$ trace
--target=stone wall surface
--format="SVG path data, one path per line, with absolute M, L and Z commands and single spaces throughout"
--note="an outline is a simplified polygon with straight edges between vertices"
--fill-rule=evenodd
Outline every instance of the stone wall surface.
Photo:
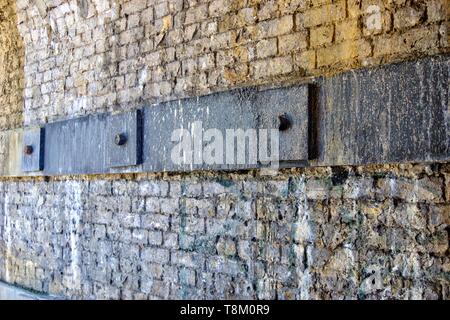
M 265 176 L 256 171 L 171 174 L 146 174 L 11 178 L 0 178 L 0 279 L 21 286 L 70 298 L 120 298 L 149 299 L 184 298 L 315 299 L 348 298 L 448 299 L 450 287 L 449 223 L 450 217 L 450 163 L 432 163 L 281 170 L 277 176 Z M 233 0 L 198 1 L 194 0 L 113 0 L 0 0 L 0 129 L 39 124 L 55 120 L 108 111 L 124 111 L 167 100 L 195 96 L 242 86 L 302 81 L 311 76 L 328 75 L 347 70 L 432 55 L 448 53 L 448 0 L 285 0 L 281 1 Z
M 448 52 L 447 17 L 447 2 L 443 0 L 410 1 L 370 0 L 288 0 L 278 1 L 244 0 L 185 1 L 181 0 L 70 0 L 37 0 L 33 3 L 26 0 L 17 0 L 19 29 L 24 41 L 26 50 L 24 122 L 28 125 L 81 114 L 130 109 L 160 101 L 205 94 L 234 87 L 294 79 L 312 75 L 322 75 L 362 66 L 370 66 L 416 56 Z
M 15 1 L 11 0 L 0 0 L 0 129 L 8 129 L 22 126 L 22 117 L 24 101 L 23 94 L 24 82 L 24 48 L 23 41 L 18 31 L 17 24 L 17 18 Z
M 118 299 L 219 298 L 273 299 L 380 298 L 423 299 L 449 298 L 449 281 L 448 228 L 450 216 L 450 165 L 436 164 L 363 167 L 343 167 L 286 171 L 275 177 L 263 177 L 251 172 L 235 174 L 198 174 L 151 176 L 111 176 L 92 179 L 9 180 L 0 183 L 0 278 L 41 291 L 74 298 Z

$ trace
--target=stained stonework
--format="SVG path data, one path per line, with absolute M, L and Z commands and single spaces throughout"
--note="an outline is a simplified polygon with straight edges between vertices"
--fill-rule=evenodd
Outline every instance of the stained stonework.
M 359 0 L 285 0 L 281 1 L 235 0 L 193 1 L 169 0 L 86 0 L 80 1 L 42 0 L 36 1 L 18 0 L 20 31 L 25 40 L 27 67 L 25 98 L 25 122 L 29 124 L 103 111 L 131 109 L 145 104 L 182 97 L 200 95 L 241 86 L 302 78 L 306 76 L 328 74 L 363 66 L 370 66 L 417 56 L 448 52 L 446 0 L 401 1 Z
M 18 32 L 16 6 L 15 1 L 11 0 L 1 0 L 0 3 L 0 129 L 6 129 L 20 127 L 22 124 L 22 116 L 24 101 L 23 97 L 24 79 L 24 49 L 22 39 Z
M 352 298 L 449 299 L 449 273 L 450 163 L 410 164 L 282 170 L 276 176 L 265 176 L 256 171 L 171 174 L 145 174 L 10 178 L 0 178 L 0 280 L 69 298 L 126 298 L 143 299 L 188 298 L 311 299 Z M 127 111 L 160 101 L 209 93 L 250 85 L 300 82 L 311 76 L 328 76 L 342 71 L 431 55 L 448 54 L 448 3 L 444 0 L 395 1 L 385 0 L 220 0 L 208 1 L 186 0 L 0 0 L 0 130 L 21 125 L 21 112 L 27 125 L 107 111 Z
M 319 299 L 332 298 L 377 298 L 426 299 L 449 298 L 448 226 L 450 217 L 450 166 L 438 165 L 416 165 L 330 168 L 286 171 L 276 177 L 261 177 L 258 173 L 114 176 L 41 180 L 6 180 L 0 184 L 0 278 L 40 291 L 76 298 L 116 299 L 177 298 Z

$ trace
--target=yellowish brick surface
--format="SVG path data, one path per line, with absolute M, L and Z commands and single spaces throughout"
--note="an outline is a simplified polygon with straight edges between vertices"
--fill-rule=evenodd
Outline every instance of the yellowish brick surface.
M 313 48 L 317 47 L 331 43 L 333 39 L 334 27 L 333 25 L 324 25 L 311 30 L 310 33 L 310 44 Z
M 362 58 L 370 56 L 371 52 L 371 47 L 370 43 L 364 40 L 353 41 L 349 40 L 348 41 L 342 42 L 329 47 L 317 50 L 317 63 L 318 67 L 336 64 L 340 62 L 346 63 L 347 62 L 352 62 L 349 60 L 356 58 Z
M 277 0 L 215 0 L 195 1 L 167 0 L 149 1 L 145 0 L 59 1 L 51 5 L 46 1 L 0 0 L 3 9 L 0 15 L 0 56 L 1 62 L 0 83 L 8 83 L 0 91 L 0 128 L 19 126 L 23 122 L 29 125 L 92 113 L 112 111 L 127 111 L 146 104 L 211 93 L 236 87 L 263 84 L 312 76 L 327 75 L 354 68 L 365 67 L 422 56 L 449 52 L 448 41 L 448 0 Z
M 343 40 L 355 39 L 359 38 L 361 34 L 361 28 L 358 19 L 350 19 L 352 20 L 347 20 L 337 23 L 335 29 L 335 41 L 338 42 L 345 41 Z
M 24 76 L 24 52 L 23 43 L 17 28 L 17 18 L 15 1 L 9 0 L 0 0 L 0 129 L 16 128 L 22 125 L 23 100 Z M 29 95 L 33 92 L 31 88 L 25 94 Z

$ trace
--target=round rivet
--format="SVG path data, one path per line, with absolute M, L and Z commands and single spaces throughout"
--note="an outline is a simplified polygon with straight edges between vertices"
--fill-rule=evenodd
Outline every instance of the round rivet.
M 30 145 L 26 145 L 24 148 L 24 153 L 27 155 L 31 155 L 33 152 L 33 147 Z
M 281 131 L 285 131 L 291 128 L 292 124 L 290 119 L 287 114 L 281 114 L 283 115 L 279 115 L 279 130 Z
M 127 138 L 125 134 L 121 133 L 115 135 L 115 144 L 121 146 L 119 145 L 123 145 L 127 142 Z

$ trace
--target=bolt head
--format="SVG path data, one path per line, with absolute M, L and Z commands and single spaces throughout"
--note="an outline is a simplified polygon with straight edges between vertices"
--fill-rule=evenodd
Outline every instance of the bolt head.
M 24 154 L 29 155 L 31 155 L 33 152 L 33 147 L 30 145 L 26 145 L 24 148 Z
M 114 139 L 115 143 L 115 144 L 120 146 L 125 144 L 127 142 L 127 138 L 125 134 L 121 133 L 117 134 L 116 134 Z
M 292 126 L 292 122 L 290 118 L 287 114 L 281 114 L 283 115 L 279 115 L 278 120 L 279 118 L 279 130 L 281 131 L 285 131 L 291 128 Z

